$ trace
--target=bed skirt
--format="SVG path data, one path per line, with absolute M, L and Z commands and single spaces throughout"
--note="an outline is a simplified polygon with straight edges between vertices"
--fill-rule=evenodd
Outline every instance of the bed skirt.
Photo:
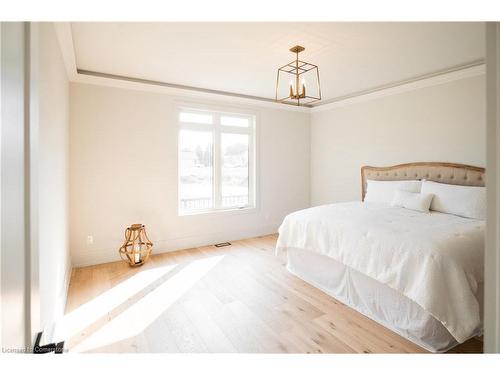
M 287 254 L 288 260 L 287 269 L 295 275 L 364 315 L 425 349 L 435 353 L 444 352 L 459 344 L 442 324 L 420 306 L 395 290 L 343 264 L 323 255 L 295 248 L 287 248 Z M 478 292 L 478 300 L 482 303 L 482 286 Z M 482 329 L 473 335 L 476 336 L 482 334 Z

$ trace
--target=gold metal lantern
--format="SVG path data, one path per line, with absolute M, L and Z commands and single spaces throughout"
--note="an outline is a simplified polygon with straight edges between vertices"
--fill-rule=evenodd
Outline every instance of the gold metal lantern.
M 153 244 L 149 239 L 146 233 L 145 226 L 142 224 L 133 224 L 125 230 L 125 241 L 119 250 L 120 255 L 123 260 L 129 263 L 130 266 L 140 266 L 145 263 L 152 251 Z
M 299 53 L 305 50 L 304 46 L 297 45 L 289 49 L 295 56 L 295 60 L 279 68 L 277 74 L 275 100 L 280 103 L 291 104 L 298 106 L 305 105 L 309 105 L 314 102 L 321 100 L 321 91 L 319 74 L 319 70 L 318 66 L 311 63 L 299 60 Z M 307 93 L 306 90 L 306 79 L 307 81 Z M 287 80 L 289 82 L 287 87 Z

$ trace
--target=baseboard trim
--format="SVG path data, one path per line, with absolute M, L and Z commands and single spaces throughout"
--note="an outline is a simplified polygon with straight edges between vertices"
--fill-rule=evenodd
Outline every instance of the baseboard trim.
M 73 270 L 72 263 L 70 258 L 67 265 L 65 275 L 63 296 L 64 304 L 64 308 L 62 312 L 63 316 L 65 313 L 65 309 L 66 309 L 69 291 L 70 284 Z
M 73 269 L 70 257 L 65 268 L 65 273 L 62 287 L 59 293 L 59 302 L 55 312 L 54 320 L 46 325 L 43 329 L 42 344 L 47 344 L 51 342 L 57 341 L 61 341 L 60 332 L 58 332 L 58 325 L 63 318 L 64 317 L 67 304 L 70 283 Z
M 211 245 L 222 242 L 228 242 L 276 233 L 280 223 L 274 223 L 248 229 L 235 234 L 229 234 L 225 232 L 219 232 L 200 235 L 196 235 L 153 241 L 153 254 L 157 254 L 170 252 L 192 248 Z M 116 248 L 110 248 L 91 251 L 82 251 L 74 250 L 72 254 L 73 263 L 73 267 L 83 267 L 106 263 L 120 261 L 121 259 L 118 253 L 119 243 Z

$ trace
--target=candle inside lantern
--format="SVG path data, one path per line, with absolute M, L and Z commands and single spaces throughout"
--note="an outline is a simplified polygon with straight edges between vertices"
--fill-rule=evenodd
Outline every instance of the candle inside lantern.
M 293 98 L 295 96 L 293 87 L 293 83 L 291 79 L 289 83 L 290 93 L 290 97 Z
M 135 243 L 134 246 L 134 262 L 137 263 L 135 264 L 140 263 L 140 255 L 139 250 L 140 252 L 140 247 L 139 243 Z
M 133 224 L 125 230 L 125 241 L 119 250 L 120 256 L 132 266 L 141 266 L 148 258 L 152 251 L 152 243 L 147 236 L 144 225 L 140 224 Z

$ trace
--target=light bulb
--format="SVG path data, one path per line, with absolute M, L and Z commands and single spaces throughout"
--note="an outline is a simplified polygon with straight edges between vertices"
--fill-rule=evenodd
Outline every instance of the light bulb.
M 295 95 L 293 86 L 293 82 L 291 79 L 289 83 L 290 92 L 289 96 L 292 97 L 296 96 Z

